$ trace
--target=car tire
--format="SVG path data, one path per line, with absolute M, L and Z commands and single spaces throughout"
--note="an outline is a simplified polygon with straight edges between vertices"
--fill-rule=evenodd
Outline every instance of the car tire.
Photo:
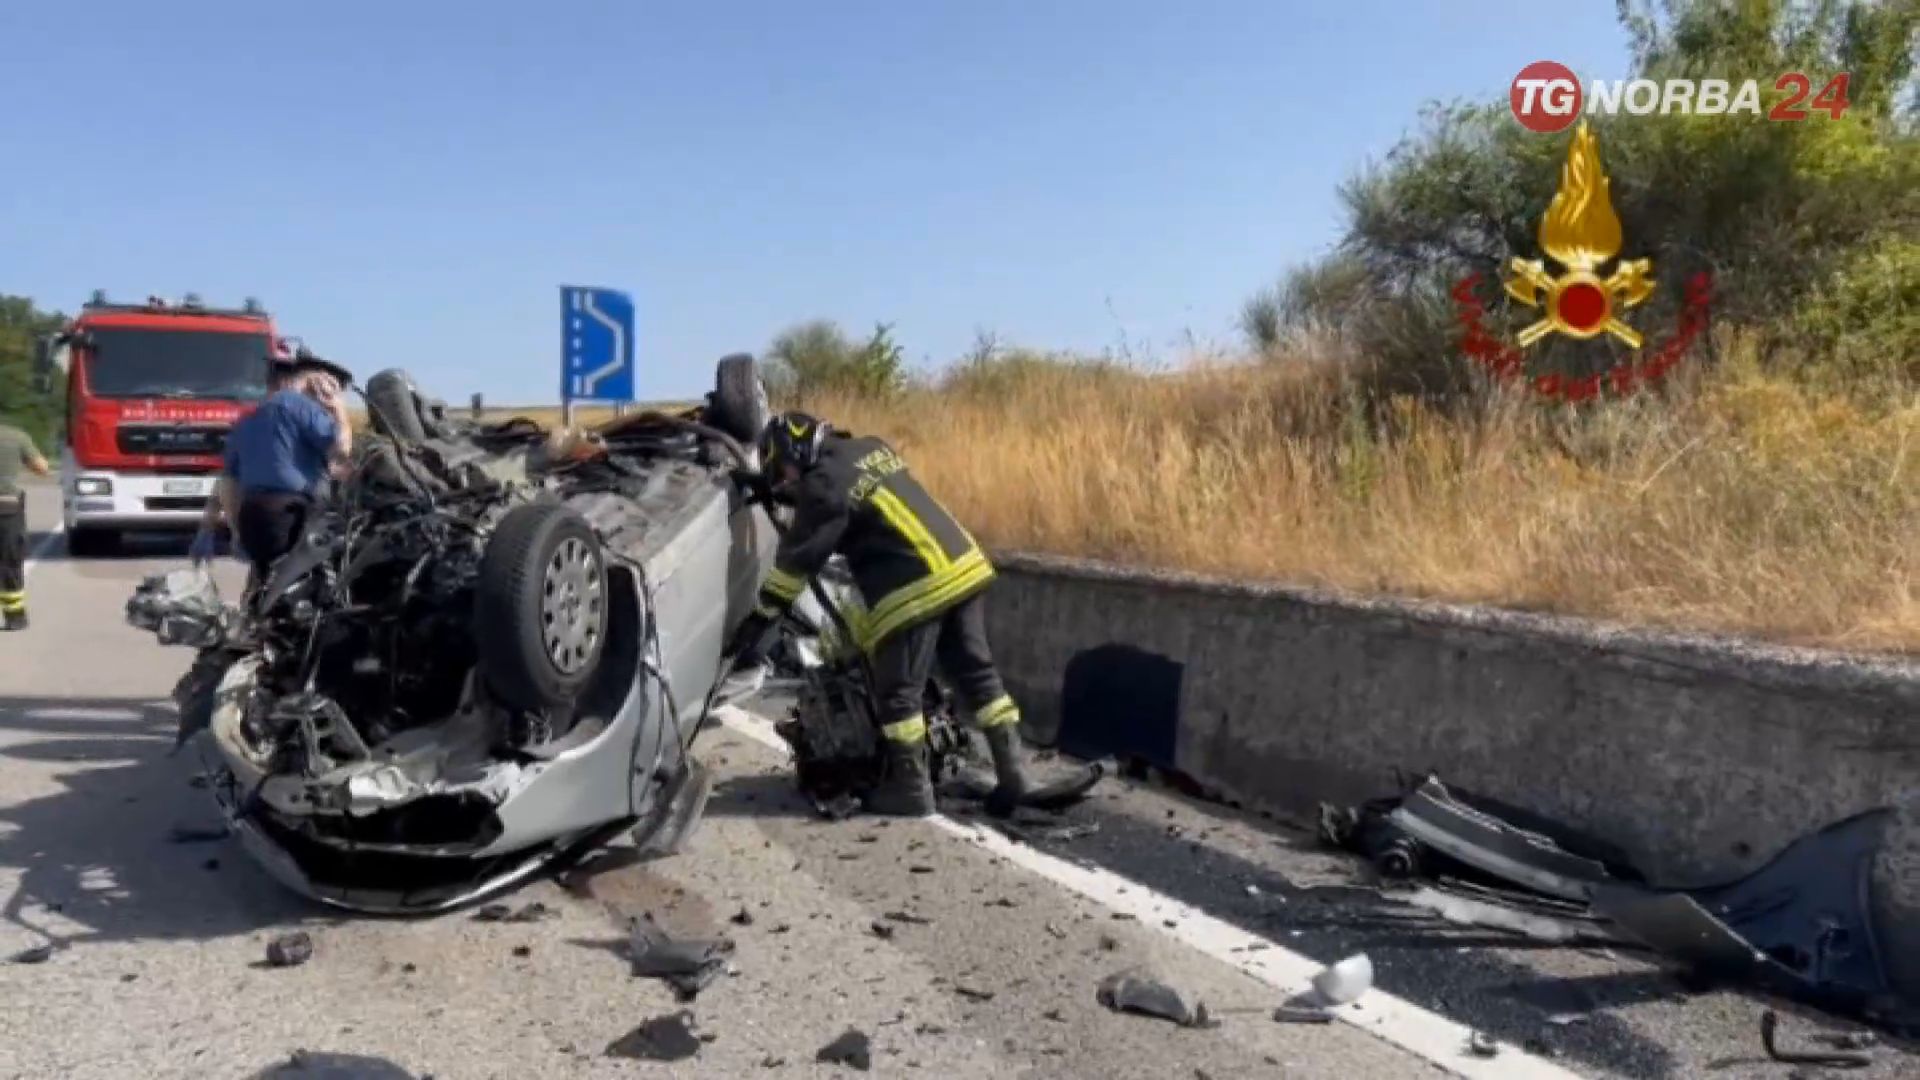
M 66 546 L 69 554 L 81 558 L 109 557 L 119 551 L 120 534 L 114 530 L 95 528 L 77 528 L 68 531 Z
M 759 375 L 756 362 L 752 356 L 743 353 L 729 355 L 719 361 L 716 370 L 716 388 L 710 400 L 709 423 L 748 446 L 756 442 L 770 415 L 770 407 L 765 386 Z
M 550 501 L 519 506 L 504 515 L 486 544 L 475 585 L 474 634 L 480 669 L 492 693 L 506 704 L 529 712 L 569 707 L 596 672 L 608 630 L 608 581 L 601 542 L 583 517 L 570 508 Z
M 365 392 L 369 408 L 369 423 L 376 432 L 401 441 L 420 442 L 428 436 L 421 414 L 417 394 L 412 378 L 400 369 L 384 369 L 369 379 Z

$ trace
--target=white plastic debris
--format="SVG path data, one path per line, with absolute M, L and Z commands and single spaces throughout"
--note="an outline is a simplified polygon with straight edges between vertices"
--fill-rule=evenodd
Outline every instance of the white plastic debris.
M 1211 1018 L 1204 1003 L 1192 995 L 1135 969 L 1129 969 L 1109 975 L 1098 985 L 1096 995 L 1098 1002 L 1113 1010 L 1155 1016 L 1171 1020 L 1185 1027 L 1205 1028 L 1218 1026 L 1217 1021 Z
M 1325 968 L 1312 978 L 1312 987 L 1322 1000 L 1331 1005 L 1348 1005 L 1362 996 L 1373 986 L 1374 970 L 1369 955 L 1358 953 Z

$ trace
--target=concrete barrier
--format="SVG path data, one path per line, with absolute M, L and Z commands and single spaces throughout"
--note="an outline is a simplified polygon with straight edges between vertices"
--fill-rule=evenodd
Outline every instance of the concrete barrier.
M 1801 835 L 1876 805 L 1903 806 L 1875 872 L 1889 952 L 1909 957 L 1900 982 L 1920 990 L 1920 663 L 1615 628 L 1584 621 L 1435 603 L 1351 598 L 1313 590 L 1247 584 L 1013 553 L 997 558 L 1003 576 L 988 595 L 990 632 L 1002 672 L 1025 710 L 1029 738 L 1080 754 L 1118 752 L 1179 772 L 1216 794 L 1258 809 L 1286 812 L 1394 793 L 1394 771 L 1434 771 L 1450 783 L 1543 814 L 1617 844 L 1658 884 L 1692 885 L 1744 876 Z

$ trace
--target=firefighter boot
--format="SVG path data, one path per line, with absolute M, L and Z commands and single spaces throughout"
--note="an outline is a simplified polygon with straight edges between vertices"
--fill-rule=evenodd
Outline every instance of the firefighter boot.
M 30 626 L 26 608 L 22 607 L 16 610 L 7 611 L 0 615 L 0 630 L 11 631 L 24 631 Z
M 985 728 L 984 734 L 991 753 L 996 779 L 996 785 L 986 799 L 986 809 L 990 815 L 1003 818 L 1010 816 L 1030 788 L 1022 768 L 1021 753 L 1017 723 L 1001 723 Z
M 935 803 L 930 774 L 929 753 L 924 719 L 914 719 L 884 726 L 881 730 L 884 756 L 881 779 L 866 796 L 865 805 L 870 812 L 889 816 L 924 817 L 935 812 Z

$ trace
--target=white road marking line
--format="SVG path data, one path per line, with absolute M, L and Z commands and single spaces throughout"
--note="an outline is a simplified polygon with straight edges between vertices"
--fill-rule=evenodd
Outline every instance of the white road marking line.
M 940 814 L 928 820 L 930 824 L 1112 910 L 1133 915 L 1139 924 L 1176 940 L 1280 992 L 1274 1004 L 1308 989 L 1323 964 L 1112 872 L 1078 865 L 1012 840 L 996 830 L 965 824 Z M 1547 1059 L 1502 1042 L 1497 1058 L 1470 1057 L 1465 1049 L 1474 1029 L 1374 988 L 1355 1005 L 1334 1010 L 1340 1020 L 1458 1076 L 1479 1080 L 1579 1080 L 1579 1075 Z M 713 711 L 727 728 L 785 754 L 791 749 L 766 720 L 731 705 Z M 1177 921 L 1170 929 L 1163 922 L 1169 919 Z
M 140 712 L 129 708 L 97 707 L 45 707 L 28 710 L 26 716 L 35 719 L 60 720 L 84 720 L 123 721 L 140 719 Z

